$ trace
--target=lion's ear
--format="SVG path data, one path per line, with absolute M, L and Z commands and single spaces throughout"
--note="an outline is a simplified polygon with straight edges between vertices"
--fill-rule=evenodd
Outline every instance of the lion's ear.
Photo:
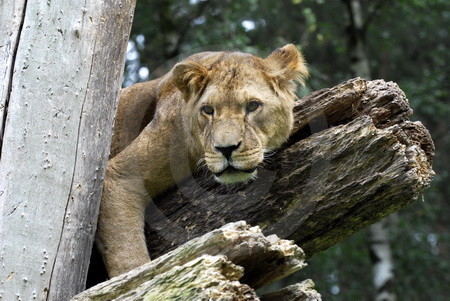
M 207 74 L 207 69 L 203 66 L 195 62 L 191 61 L 188 61 L 179 63 L 174 67 L 173 72 L 173 81 L 176 87 L 182 92 L 186 102 L 192 95 L 200 92 L 204 84 L 204 80 Z
M 297 81 L 303 86 L 305 81 L 309 74 L 307 68 L 306 63 L 303 56 L 299 50 L 292 44 L 288 44 L 281 48 L 279 48 L 274 51 L 264 60 L 268 66 L 269 70 L 269 74 L 275 78 L 282 85 L 288 85 L 289 89 L 293 81 Z

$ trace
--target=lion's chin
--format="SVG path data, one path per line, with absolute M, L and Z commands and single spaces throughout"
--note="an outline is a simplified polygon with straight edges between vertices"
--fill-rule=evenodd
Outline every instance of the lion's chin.
M 245 183 L 255 179 L 257 176 L 257 172 L 256 168 L 251 170 L 243 171 L 228 167 L 223 172 L 217 173 L 215 175 L 215 180 L 220 183 L 223 184 L 228 184 Z

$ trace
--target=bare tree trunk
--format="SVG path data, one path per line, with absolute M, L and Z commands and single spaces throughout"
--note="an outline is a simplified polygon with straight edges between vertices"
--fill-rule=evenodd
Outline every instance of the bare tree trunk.
M 0 48 L 0 75 L 2 86 L 1 84 L 0 91 L 0 153 L 3 139 L 4 125 L 6 118 L 6 112 L 9 99 L 9 95 L 12 83 L 11 79 L 13 72 L 13 67 L 15 59 L 14 53 L 16 53 L 19 39 L 19 35 L 22 28 L 26 1 L 24 0 L 7 0 L 2 2 L 0 13 L 0 37 L 1 41 Z
M 394 274 L 394 270 L 391 246 L 389 238 L 388 227 L 387 223 L 392 220 L 388 217 L 377 223 L 370 226 L 370 232 L 369 247 L 371 258 L 373 265 L 373 282 L 376 292 L 374 300 L 377 301 L 393 301 L 397 299 L 393 292 Z
M 349 23 L 347 30 L 349 47 L 349 51 L 351 63 L 351 70 L 353 71 L 353 75 L 362 77 L 366 79 L 371 79 L 370 61 L 367 53 L 366 38 L 366 29 L 364 20 L 364 16 L 361 5 L 362 5 L 360 0 L 343 0 L 346 5 Z
M 98 208 L 106 162 L 108 157 L 113 119 L 120 87 L 125 52 L 135 4 L 134 0 L 101 2 L 95 1 L 85 1 L 83 7 L 79 1 L 15 1 L 7 0 L 0 3 L 1 52 L 0 71 L 2 86 L 0 93 L 2 105 L 0 193 L 0 298 L 7 300 L 65 300 L 84 289 L 89 259 L 95 231 Z

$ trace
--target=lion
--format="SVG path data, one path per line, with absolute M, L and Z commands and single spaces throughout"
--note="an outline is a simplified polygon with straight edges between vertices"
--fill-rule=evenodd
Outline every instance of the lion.
M 248 182 L 257 177 L 258 169 L 264 158 L 264 154 L 277 149 L 287 140 L 293 125 L 293 108 L 297 83 L 303 84 L 308 75 L 305 59 L 293 44 L 289 44 L 276 50 L 264 59 L 251 54 L 236 52 L 206 52 L 195 54 L 176 64 L 170 72 L 158 79 L 144 83 L 136 84 L 124 89 L 121 94 L 116 118 L 110 157 L 105 176 L 96 240 L 110 277 L 124 273 L 150 261 L 144 234 L 144 211 L 151 198 L 163 192 L 188 176 L 198 168 L 199 162 L 203 162 L 217 181 L 225 185 Z

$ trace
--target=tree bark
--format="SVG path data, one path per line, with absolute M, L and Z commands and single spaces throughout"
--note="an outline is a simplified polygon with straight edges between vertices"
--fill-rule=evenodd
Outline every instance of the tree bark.
M 373 266 L 373 283 L 375 290 L 375 296 L 372 300 L 379 301 L 395 301 L 396 299 L 394 287 L 395 280 L 394 273 L 394 265 L 388 231 L 389 228 L 387 224 L 395 219 L 391 218 L 396 215 L 394 214 L 370 226 L 369 231 L 370 235 L 369 242 L 369 248 L 370 256 Z
M 22 28 L 26 2 L 25 0 L 5 0 L 0 5 L 1 8 L 0 13 L 0 37 L 1 41 L 0 48 L 0 81 L 2 84 L 0 88 L 0 154 L 3 139 L 4 125 L 6 118 L 6 113 L 12 81 L 13 67 L 19 39 L 19 34 Z
M 248 285 L 242 284 L 237 280 L 243 275 L 243 269 L 227 260 L 225 256 L 217 256 L 203 255 L 181 266 L 175 267 L 165 273 L 159 274 L 147 282 L 142 284 L 138 288 L 116 298 L 113 300 L 147 300 L 151 301 L 168 300 L 235 300 L 250 301 L 259 300 L 254 291 Z M 83 298 L 77 300 L 97 300 L 97 297 L 91 299 Z
M 354 76 L 359 76 L 367 79 L 371 79 L 371 73 L 370 62 L 367 51 L 366 38 L 366 34 L 367 26 L 362 9 L 362 4 L 360 0 L 343 0 L 347 10 L 348 20 L 349 23 L 347 27 L 348 46 L 350 57 L 350 68 L 352 71 Z
M 0 64 L 2 87 L 0 93 L 2 105 L 0 192 L 0 298 L 23 300 L 66 300 L 84 288 L 91 249 L 94 237 L 103 177 L 107 160 L 113 121 L 121 79 L 125 52 L 135 4 L 134 0 L 101 2 L 85 0 L 83 8 L 78 1 L 8 1 L 0 3 L 2 50 Z
M 304 267 L 304 254 L 302 250 L 290 241 L 281 240 L 275 235 L 267 237 L 263 235 L 258 227 L 250 227 L 243 221 L 232 223 L 192 240 L 172 251 L 134 270 L 93 287 L 77 296 L 72 300 L 142 300 L 146 298 L 150 300 L 167 300 L 171 299 L 196 300 L 259 300 L 253 290 L 273 281 L 288 275 Z M 303 287 L 305 293 L 315 293 L 312 283 Z
M 322 301 L 321 295 L 314 289 L 314 284 L 311 279 L 307 279 L 297 284 L 291 285 L 278 291 L 266 294 L 261 297 L 261 301 Z
M 245 220 L 251 224 L 259 225 L 266 234 L 274 233 L 284 238 L 293 240 L 304 249 L 308 258 L 326 249 L 359 230 L 375 222 L 415 200 L 430 182 L 434 174 L 431 167 L 434 146 L 429 134 L 420 122 L 412 122 L 407 119 L 412 112 L 404 94 L 395 83 L 380 80 L 368 81 L 357 78 L 332 88 L 315 92 L 300 100 L 294 108 L 295 124 L 290 140 L 285 147 L 270 157 L 264 168 L 259 169 L 259 178 L 251 184 L 233 187 L 217 185 L 201 171 L 153 201 L 147 211 L 148 230 L 147 237 L 150 256 L 155 258 L 194 237 L 201 235 L 232 221 Z

